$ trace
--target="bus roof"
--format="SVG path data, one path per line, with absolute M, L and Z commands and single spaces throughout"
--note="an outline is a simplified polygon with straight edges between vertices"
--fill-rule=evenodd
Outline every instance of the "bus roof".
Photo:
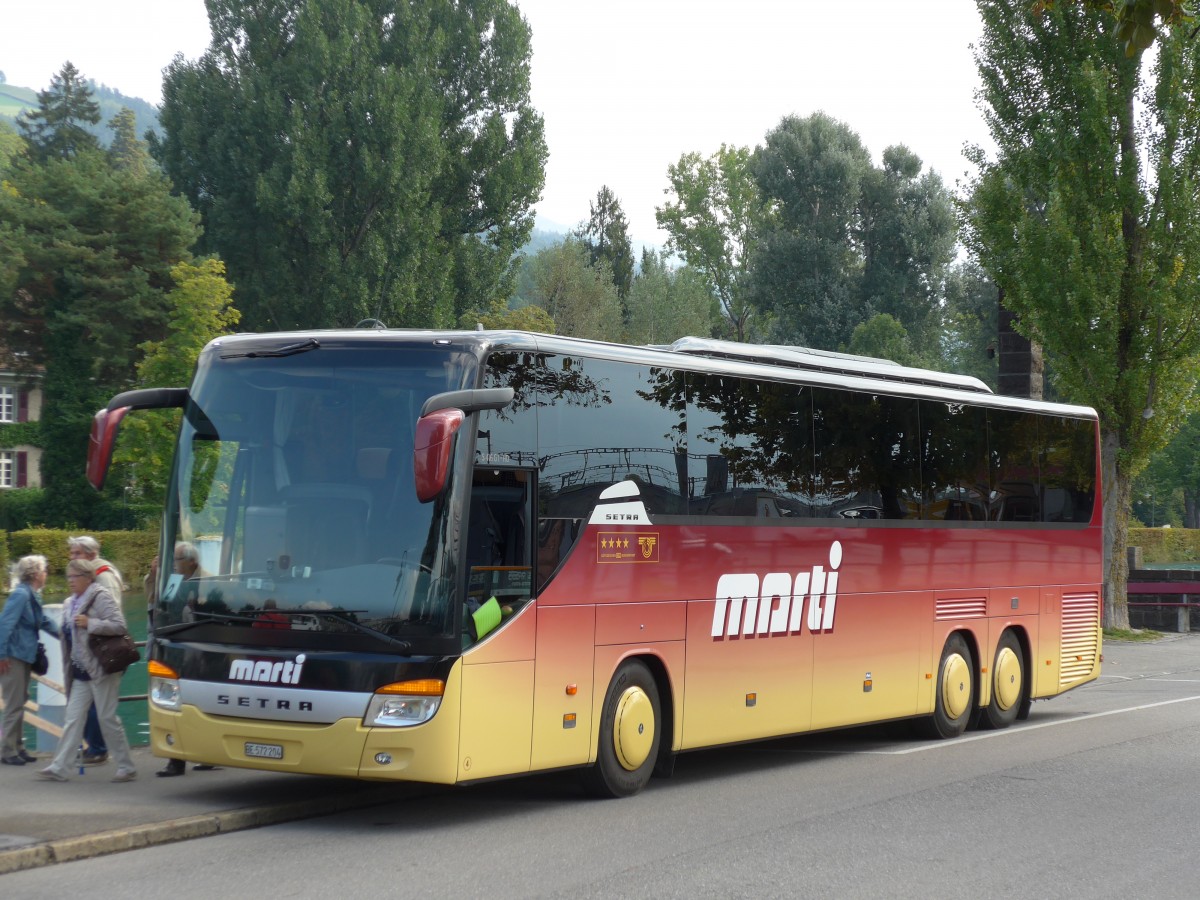
M 1096 411 L 1089 407 L 995 394 L 983 381 L 970 376 L 902 366 L 889 360 L 789 346 L 749 344 L 687 336 L 669 345 L 634 345 L 516 330 L 446 330 L 349 328 L 343 329 L 232 335 L 214 339 L 205 350 L 227 357 L 281 347 L 287 350 L 306 342 L 367 343 L 425 342 L 471 351 L 481 356 L 491 350 L 562 353 L 575 352 L 597 357 L 656 365 L 671 365 L 668 359 L 675 356 L 676 364 L 692 370 L 714 372 L 729 371 L 754 377 L 783 379 L 815 385 L 936 399 L 948 402 L 1035 411 L 1046 414 L 1097 419 Z
M 917 368 L 906 367 L 889 360 L 806 348 L 775 345 L 760 345 L 684 336 L 666 348 L 673 352 L 715 358 L 746 360 L 767 364 L 839 374 L 855 375 L 914 384 L 937 386 L 982 393 L 993 393 L 983 381 L 974 377 Z

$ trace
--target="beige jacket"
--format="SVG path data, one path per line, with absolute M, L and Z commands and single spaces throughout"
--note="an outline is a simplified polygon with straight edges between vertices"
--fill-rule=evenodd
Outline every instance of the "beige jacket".
M 66 689 L 69 696 L 72 681 L 71 664 L 72 655 L 78 664 L 95 680 L 111 676 L 102 669 L 87 643 L 90 634 L 124 634 L 128 629 L 120 607 L 110 592 L 98 581 L 93 581 L 79 598 L 73 596 L 63 603 L 62 629 L 64 633 L 70 628 L 74 652 L 68 651 L 68 642 L 64 639 L 60 642 L 62 648 Z M 83 628 L 73 625 L 74 616 L 86 608 L 87 626 Z

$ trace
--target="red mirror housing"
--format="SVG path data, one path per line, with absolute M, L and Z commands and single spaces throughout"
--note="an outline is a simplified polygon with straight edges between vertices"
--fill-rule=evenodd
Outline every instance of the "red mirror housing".
M 413 461 L 415 488 L 420 503 L 430 502 L 446 488 L 455 436 L 465 419 L 465 414 L 461 409 L 438 409 L 422 417 L 417 422 Z
M 119 426 L 124 417 L 129 411 L 130 407 L 121 407 L 116 409 L 102 409 L 95 414 L 92 424 L 88 446 L 86 474 L 87 480 L 98 491 L 103 487 L 112 458 Z

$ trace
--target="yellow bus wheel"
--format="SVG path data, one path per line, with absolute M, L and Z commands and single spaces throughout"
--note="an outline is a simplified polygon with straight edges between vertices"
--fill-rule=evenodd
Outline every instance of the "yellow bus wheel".
M 1024 654 L 1014 631 L 1006 630 L 1002 635 L 997 647 L 992 670 L 991 699 L 983 714 L 983 725 L 992 728 L 1003 728 L 1015 721 L 1022 706 L 1026 687 Z
M 974 679 L 975 667 L 973 655 L 962 635 L 954 634 L 949 637 L 942 652 L 935 684 L 934 711 L 931 715 L 917 723 L 918 731 L 926 737 L 944 739 L 961 735 L 970 721 L 975 699 Z
M 601 715 L 596 763 L 585 772 L 585 785 L 595 795 L 608 797 L 629 796 L 643 790 L 651 775 L 657 759 L 661 738 L 661 716 L 658 689 L 651 672 L 643 662 L 633 660 L 622 664 L 614 676 L 607 691 Z

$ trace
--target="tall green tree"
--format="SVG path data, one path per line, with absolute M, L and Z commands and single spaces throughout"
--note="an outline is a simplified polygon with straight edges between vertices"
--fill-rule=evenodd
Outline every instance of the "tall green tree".
M 604 185 L 600 188 L 594 201 L 589 204 L 590 215 L 588 221 L 578 229 L 578 236 L 588 251 L 590 264 L 594 266 L 603 262 L 612 274 L 614 286 L 623 304 L 628 296 L 633 278 L 634 261 L 627 220 L 619 200 L 608 186 Z
M 748 266 L 768 214 L 751 171 L 752 152 L 748 149 L 723 145 L 716 153 L 706 158 L 695 152 L 685 154 L 668 168 L 669 193 L 673 198 L 656 210 L 657 224 L 668 233 L 667 249 L 682 258 L 692 270 L 700 274 L 720 305 L 736 341 L 747 341 L 749 320 L 753 309 L 747 298 Z
M 183 198 L 173 196 L 162 174 L 140 175 L 115 167 L 103 151 L 92 150 L 39 163 L 18 159 L 0 194 L 0 271 L 9 273 L 0 285 L 0 343 L 21 354 L 20 358 L 44 365 L 42 481 L 46 490 L 46 524 L 86 524 L 97 499 L 84 480 L 86 437 L 94 411 L 132 381 L 139 342 L 161 336 L 165 328 L 171 267 L 187 256 L 198 235 L 198 221 Z
M 823 112 L 804 118 L 787 116 L 767 135 L 765 144 L 754 154 L 753 171 L 761 194 L 774 209 L 773 226 L 761 235 L 752 264 L 751 298 L 754 305 L 772 318 L 770 339 L 781 342 L 834 350 L 849 340 L 853 327 L 865 318 L 860 297 L 862 258 L 860 207 L 863 184 L 872 171 L 871 159 L 856 132 Z
M 530 299 L 549 314 L 555 325 L 556 334 L 602 340 L 619 340 L 623 333 L 621 304 L 606 263 L 590 264 L 588 250 L 577 236 L 569 236 L 562 242 L 539 251 L 532 260 L 533 284 Z
M 938 173 L 922 171 L 922 160 L 908 148 L 897 144 L 884 150 L 881 168 L 873 167 L 862 183 L 861 214 L 863 266 L 860 295 L 866 316 L 886 314 L 903 326 L 914 352 L 927 358 L 935 356 L 941 340 L 941 314 L 946 282 L 957 241 L 957 224 L 951 199 Z
M 463 312 L 511 293 L 514 253 L 526 240 L 543 183 L 546 154 L 542 121 L 529 102 L 530 29 L 517 8 L 504 0 L 424 0 L 414 3 L 380 0 L 207 0 L 213 42 L 199 61 L 174 60 L 166 72 L 161 120 L 166 136 L 154 142 L 154 153 L 176 184 L 204 216 L 203 251 L 219 253 L 236 285 L 246 327 L 253 329 L 349 325 L 368 315 L 395 325 L 452 325 Z
M 1133 478 L 1182 422 L 1192 401 L 1200 352 L 1200 170 L 1200 54 L 1183 29 L 1170 30 L 1157 44 L 1157 58 L 1144 63 L 1140 50 L 1128 56 L 1113 17 L 1088 5 L 1060 3 L 1036 13 L 1026 0 L 977 0 L 985 30 L 977 51 L 983 111 L 997 149 L 996 159 L 973 153 L 980 170 L 967 210 L 968 242 L 1018 318 L 1022 333 L 1044 346 L 1064 398 L 1094 406 L 1101 417 L 1106 566 L 1105 614 L 1108 625 L 1126 627 L 1127 533 Z
M 904 328 L 914 354 L 935 359 L 941 339 L 940 324 L 946 277 L 952 260 L 957 227 L 950 196 L 937 173 L 923 172 L 921 159 L 900 144 L 884 150 L 881 168 L 874 165 L 855 131 L 821 112 L 805 118 L 787 117 L 767 135 L 766 144 L 756 151 L 751 165 L 762 200 L 771 213 L 761 220 L 749 267 L 748 295 L 767 324 L 759 330 L 770 340 L 835 350 L 849 345 L 855 327 L 880 314 L 888 314 Z
M 99 105 L 93 101 L 93 92 L 72 63 L 67 60 L 59 72 L 52 76 L 50 87 L 38 93 L 38 108 L 20 113 L 17 118 L 18 128 L 29 144 L 32 156 L 39 160 L 54 158 L 65 159 L 99 147 L 98 140 L 86 127 L 100 122 Z

